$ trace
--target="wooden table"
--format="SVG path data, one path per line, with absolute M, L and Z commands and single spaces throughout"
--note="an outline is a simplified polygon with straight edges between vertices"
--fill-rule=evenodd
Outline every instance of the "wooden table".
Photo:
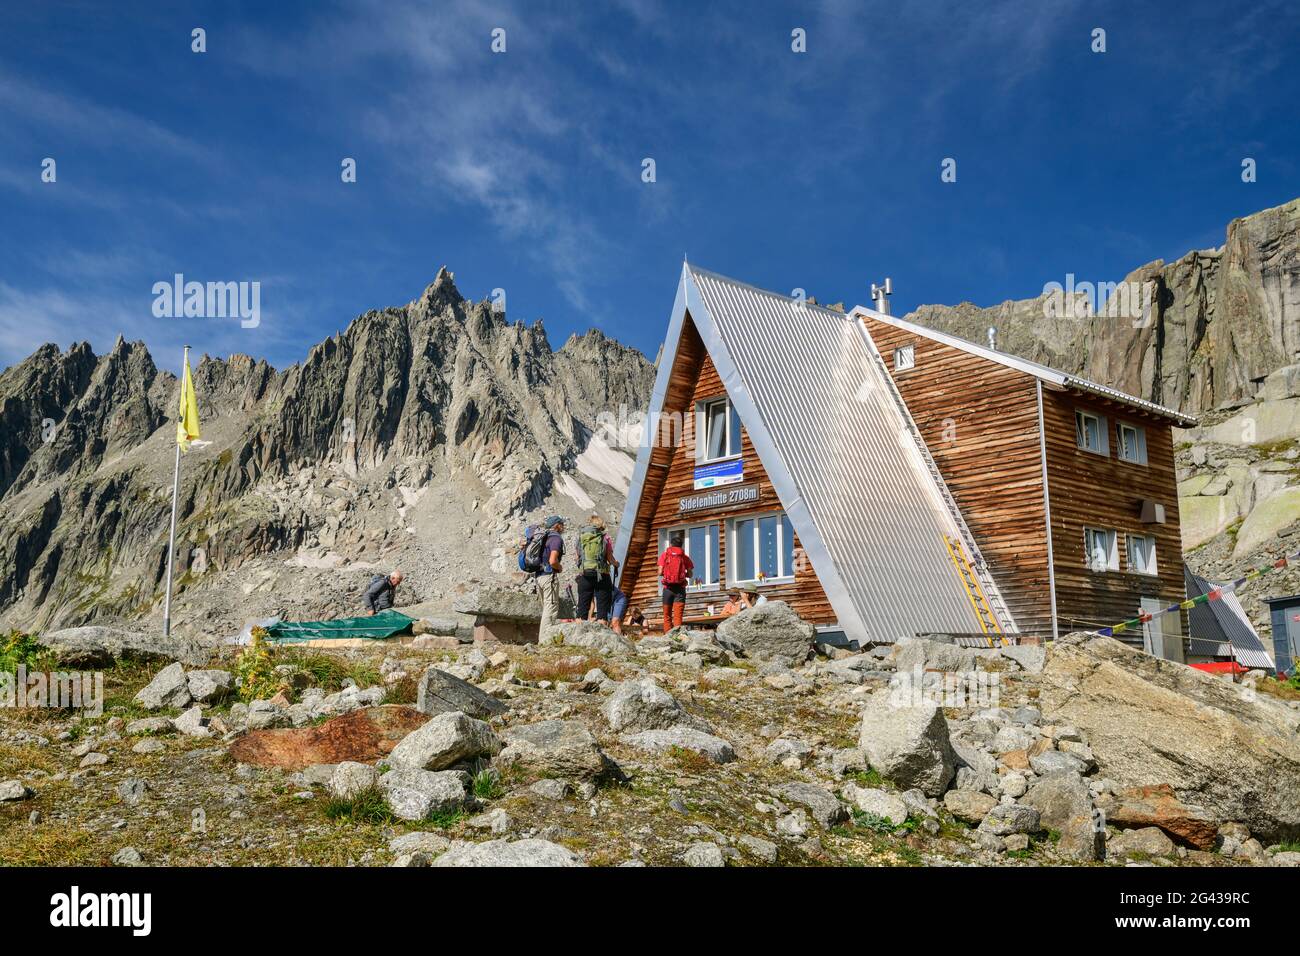
M 688 615 L 683 617 L 683 625 L 692 627 L 715 628 L 721 623 L 734 615 L 717 615 Z M 662 632 L 662 622 L 652 622 L 647 618 L 647 623 L 655 625 Z

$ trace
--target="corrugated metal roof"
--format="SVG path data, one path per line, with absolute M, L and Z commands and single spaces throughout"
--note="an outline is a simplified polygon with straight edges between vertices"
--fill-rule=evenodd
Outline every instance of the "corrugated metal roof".
M 920 632 L 977 632 L 980 626 L 944 545 L 943 534 L 957 536 L 957 528 L 890 393 L 860 322 L 843 313 L 830 311 L 688 266 L 683 273 L 687 307 L 786 509 L 819 578 L 850 637 L 885 643 Z
M 1274 670 L 1274 661 L 1251 624 L 1234 592 L 1225 592 L 1219 599 L 1195 606 L 1189 612 L 1189 651 L 1194 654 L 1220 657 L 1231 656 L 1244 667 Z M 1216 585 L 1196 574 L 1184 564 L 1185 580 L 1188 597 L 1194 597 L 1208 593 Z
M 1198 419 L 1175 410 L 1123 392 L 1117 389 L 1051 368 L 1040 363 L 983 346 L 960 337 L 875 311 L 858 305 L 853 311 L 853 315 L 865 315 L 898 328 L 913 332 L 1027 373 L 1059 388 L 1076 389 L 1098 395 L 1174 421 L 1183 427 L 1192 427 L 1198 424 Z

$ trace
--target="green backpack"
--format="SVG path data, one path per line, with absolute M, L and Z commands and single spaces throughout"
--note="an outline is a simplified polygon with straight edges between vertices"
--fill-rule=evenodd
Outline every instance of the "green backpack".
M 600 574 L 608 573 L 609 567 L 606 557 L 606 536 L 603 530 L 594 526 L 587 526 L 580 530 L 578 545 L 579 571 L 595 570 Z

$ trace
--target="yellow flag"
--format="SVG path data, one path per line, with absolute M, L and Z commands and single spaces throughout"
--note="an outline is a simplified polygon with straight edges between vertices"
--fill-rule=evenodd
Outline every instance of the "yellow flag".
M 183 451 L 188 451 L 192 441 L 200 437 L 199 419 L 195 392 L 188 357 L 186 357 L 180 394 L 179 415 L 177 426 L 177 441 Z

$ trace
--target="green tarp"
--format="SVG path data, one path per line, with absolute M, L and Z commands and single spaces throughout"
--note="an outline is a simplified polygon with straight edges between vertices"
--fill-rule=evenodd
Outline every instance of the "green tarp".
M 317 640 L 372 639 L 376 640 L 388 638 L 408 631 L 415 619 L 394 610 L 385 610 L 374 615 L 325 621 L 305 622 L 283 622 L 267 627 L 269 638 L 276 643 L 301 643 Z

